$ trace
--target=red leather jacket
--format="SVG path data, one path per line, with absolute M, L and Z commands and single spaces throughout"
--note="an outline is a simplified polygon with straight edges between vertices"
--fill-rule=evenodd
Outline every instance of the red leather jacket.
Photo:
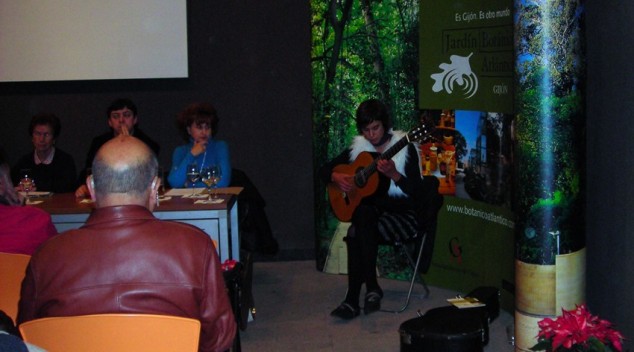
M 201 321 L 200 351 L 222 351 L 230 349 L 236 330 L 236 325 L 220 268 L 219 260 L 210 237 L 197 228 L 183 223 L 157 220 L 145 207 L 131 205 L 95 209 L 83 227 L 50 238 L 32 257 L 22 287 L 17 323 L 50 316 L 64 316 L 105 313 L 139 313 L 172 315 L 195 318 Z

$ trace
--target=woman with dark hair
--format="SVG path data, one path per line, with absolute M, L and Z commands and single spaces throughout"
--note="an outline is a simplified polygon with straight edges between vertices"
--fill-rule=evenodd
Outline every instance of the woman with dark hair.
M 178 147 L 173 152 L 171 169 L 168 176 L 168 181 L 171 186 L 177 188 L 185 187 L 187 170 L 188 165 L 195 164 L 199 172 L 204 167 L 216 166 L 220 167 L 222 177 L 216 187 L 227 187 L 231 181 L 231 166 L 229 156 L 229 150 L 226 142 L 214 138 L 218 130 L 219 119 L 215 108 L 209 103 L 194 103 L 185 108 L 178 116 L 178 122 L 188 143 Z M 194 187 L 205 187 L 200 180 L 195 183 Z
M 402 239 L 413 238 L 419 229 L 418 219 L 422 213 L 419 205 L 418 198 L 424 188 L 416 144 L 409 144 L 390 159 L 377 159 L 376 166 L 379 176 L 379 185 L 373 195 L 362 199 L 359 205 L 352 211 L 351 224 L 346 237 L 348 274 L 348 290 L 342 303 L 330 315 L 343 319 L 352 319 L 360 314 L 359 298 L 364 284 L 366 289 L 363 308 L 365 315 L 379 310 L 383 292 L 377 281 L 376 268 L 379 243 L 389 242 L 395 231 Z M 378 100 L 372 99 L 361 102 L 356 112 L 356 125 L 360 135 L 355 137 L 350 147 L 319 169 L 319 176 L 325 184 L 332 183 L 343 193 L 354 191 L 356 186 L 352 175 L 342 172 L 335 166 L 353 163 L 362 152 L 369 152 L 375 157 L 389 149 L 405 136 L 405 132 L 392 130 L 389 115 L 384 104 Z
M 34 151 L 30 152 L 19 159 L 17 163 L 13 166 L 11 174 L 13 183 L 20 189 L 19 181 L 22 176 L 21 171 L 29 168 L 31 177 L 37 190 L 59 193 L 70 192 L 74 191 L 77 177 L 75 165 L 73 158 L 67 153 L 55 146 L 56 141 L 60 134 L 61 130 L 61 124 L 57 116 L 53 114 L 44 113 L 33 116 L 29 125 L 28 132 L 31 137 Z

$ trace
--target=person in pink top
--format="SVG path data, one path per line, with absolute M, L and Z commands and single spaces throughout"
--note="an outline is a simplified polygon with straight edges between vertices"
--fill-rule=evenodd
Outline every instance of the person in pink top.
M 49 238 L 57 234 L 57 231 L 52 223 L 50 215 L 41 209 L 31 206 L 25 205 L 25 199 L 19 194 L 15 190 L 10 178 L 10 170 L 2 155 L 0 155 L 0 252 L 13 253 L 32 255 L 41 244 Z

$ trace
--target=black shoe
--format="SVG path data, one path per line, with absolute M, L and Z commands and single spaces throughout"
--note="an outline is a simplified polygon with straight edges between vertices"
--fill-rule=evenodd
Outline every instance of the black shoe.
M 350 320 L 354 318 L 360 314 L 360 310 L 359 307 L 354 307 L 350 304 L 345 302 L 342 302 L 337 308 L 332 311 L 330 315 L 336 317 L 347 320 Z
M 383 296 L 382 292 L 378 291 L 371 291 L 366 294 L 364 304 L 364 314 L 368 315 L 369 314 L 377 311 L 380 310 L 381 304 L 381 300 Z

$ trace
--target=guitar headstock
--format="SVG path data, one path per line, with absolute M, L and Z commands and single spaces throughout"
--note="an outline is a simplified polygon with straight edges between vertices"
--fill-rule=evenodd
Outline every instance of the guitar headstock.
M 416 141 L 421 142 L 431 137 L 431 135 L 435 129 L 436 128 L 432 125 L 424 123 L 421 123 L 420 125 L 416 127 L 409 131 L 407 136 L 410 141 Z

